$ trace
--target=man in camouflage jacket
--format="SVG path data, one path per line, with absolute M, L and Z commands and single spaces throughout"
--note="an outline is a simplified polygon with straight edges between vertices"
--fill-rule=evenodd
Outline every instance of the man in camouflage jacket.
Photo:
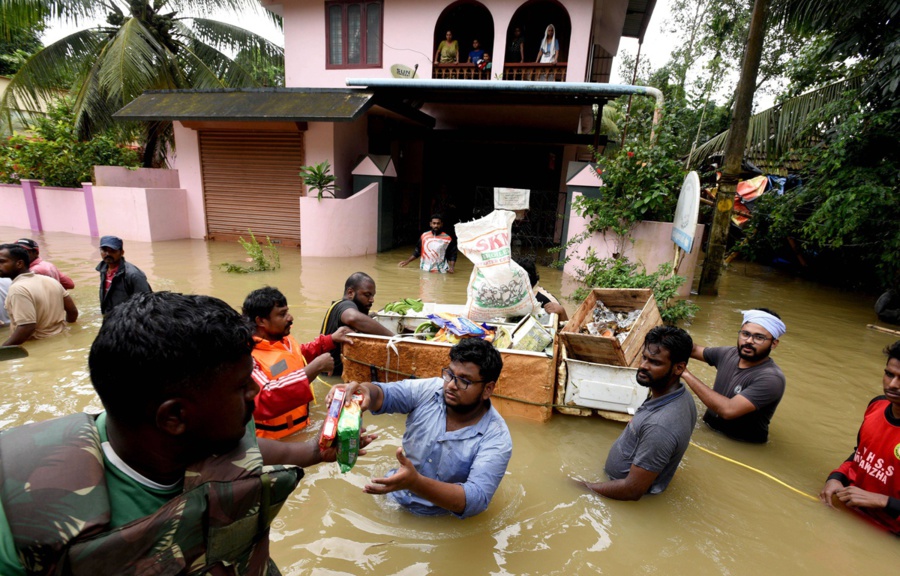
M 137 295 L 107 315 L 89 354 L 91 380 L 106 410 L 98 416 L 78 414 L 7 430 L 0 437 L 0 575 L 9 576 L 29 574 L 88 575 L 266 575 L 279 574 L 268 551 L 270 523 L 302 477 L 302 467 L 334 459 L 333 450 L 320 451 L 316 439 L 300 444 L 257 439 L 252 424 L 253 399 L 259 390 L 251 377 L 252 328 L 226 303 L 214 298 L 161 292 Z

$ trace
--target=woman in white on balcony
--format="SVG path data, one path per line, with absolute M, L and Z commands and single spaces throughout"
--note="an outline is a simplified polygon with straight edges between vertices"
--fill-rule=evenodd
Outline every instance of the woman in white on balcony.
M 547 26 L 543 40 L 540 46 L 540 49 L 535 62 L 544 63 L 556 63 L 558 58 L 559 44 L 555 36 L 555 26 L 551 24 Z

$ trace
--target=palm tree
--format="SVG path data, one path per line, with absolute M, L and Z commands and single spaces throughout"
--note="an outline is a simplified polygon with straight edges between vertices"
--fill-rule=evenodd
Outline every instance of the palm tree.
M 789 99 L 779 104 L 751 116 L 746 136 L 745 153 L 754 152 L 765 155 L 770 158 L 778 158 L 813 141 L 821 139 L 822 135 L 836 123 L 842 121 L 841 117 L 822 117 L 829 105 L 845 97 L 848 92 L 859 91 L 864 78 L 857 76 L 851 78 L 834 82 L 823 87 Z M 690 164 L 694 165 L 709 156 L 722 153 L 729 134 L 728 129 L 715 136 L 694 150 L 689 159 Z
M 860 94 L 875 106 L 887 108 L 896 106 L 896 100 L 900 87 L 900 29 L 897 22 L 900 17 L 900 3 L 896 0 L 869 0 L 865 2 L 849 3 L 842 0 L 778 0 L 775 5 L 775 16 L 784 19 L 788 33 L 807 38 L 823 34 L 828 41 L 822 57 L 827 61 L 841 61 L 849 59 L 871 60 L 875 65 L 863 80 Z
M 218 9 L 259 9 L 259 3 L 253 0 L 0 0 L 0 23 L 5 27 L 33 25 L 51 19 L 72 23 L 105 17 L 106 24 L 78 31 L 47 46 L 30 57 L 17 73 L 0 102 L 4 123 L 9 126 L 13 111 L 29 109 L 57 96 L 62 83 L 74 78 L 76 128 L 81 139 L 114 127 L 113 113 L 146 90 L 175 89 L 202 89 L 257 86 L 253 71 L 240 66 L 229 54 L 249 49 L 268 65 L 283 67 L 283 49 L 264 38 L 237 26 L 203 17 Z M 142 123 L 145 167 L 161 162 L 172 139 L 172 122 Z M 195 16 L 181 16 L 180 12 L 188 7 Z

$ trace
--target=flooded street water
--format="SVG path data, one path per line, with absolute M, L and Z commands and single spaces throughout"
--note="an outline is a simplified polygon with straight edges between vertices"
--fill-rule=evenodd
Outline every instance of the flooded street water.
M 311 468 L 280 514 L 272 533 L 272 555 L 285 575 L 566 574 L 853 574 L 887 572 L 900 562 L 898 539 L 872 529 L 849 514 L 836 512 L 720 455 L 767 473 L 805 493 L 817 496 L 829 472 L 851 453 L 866 404 L 880 391 L 885 359 L 880 350 L 897 338 L 865 328 L 875 320 L 870 297 L 811 284 L 758 266 L 737 263 L 723 276 L 719 298 L 697 297 L 701 311 L 688 331 L 702 345 L 735 345 L 743 307 L 766 306 L 781 314 L 789 330 L 772 356 L 787 375 L 787 393 L 774 416 L 768 445 L 748 445 L 729 440 L 699 424 L 694 431 L 692 445 L 667 492 L 635 502 L 615 502 L 587 492 L 569 478 L 601 479 L 606 453 L 624 425 L 600 419 L 555 415 L 548 424 L 508 418 L 515 448 L 508 472 L 487 512 L 467 520 L 415 517 L 361 491 L 365 483 L 397 465 L 393 456 L 402 436 L 404 416 L 364 416 L 365 424 L 381 436 L 351 472 L 342 475 L 335 463 Z M 316 337 L 327 304 L 341 296 L 346 277 L 359 269 L 371 274 L 377 283 L 376 307 L 403 297 L 463 304 L 471 264 L 461 257 L 455 275 L 431 275 L 396 266 L 409 252 L 408 248 L 366 257 L 341 259 L 301 258 L 297 249 L 281 249 L 281 270 L 240 276 L 219 271 L 219 262 L 240 262 L 246 255 L 237 243 L 184 240 L 154 243 L 125 242 L 125 258 L 145 271 L 153 289 L 212 294 L 239 308 L 247 292 L 268 283 L 286 294 L 295 319 L 293 333 L 301 343 Z M 0 238 L 7 242 L 23 236 L 36 238 L 43 256 L 76 280 L 73 296 L 82 314 L 68 335 L 27 344 L 30 358 L 0 363 L 0 429 L 81 410 L 95 412 L 102 409 L 87 376 L 87 352 L 101 322 L 97 292 L 97 239 L 60 233 L 41 234 L 0 227 Z M 541 267 L 542 286 L 564 296 L 559 272 Z M 710 384 L 715 370 L 693 360 L 689 368 Z M 324 409 L 321 403 L 313 408 L 311 434 L 317 433 Z M 316 394 L 323 399 L 328 387 L 317 381 Z M 570 315 L 578 305 L 566 300 Z

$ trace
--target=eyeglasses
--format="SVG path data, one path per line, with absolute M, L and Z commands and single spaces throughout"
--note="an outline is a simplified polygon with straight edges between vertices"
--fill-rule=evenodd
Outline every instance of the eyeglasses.
M 742 338 L 746 340 L 751 340 L 757 344 L 762 344 L 769 340 L 775 339 L 766 336 L 762 334 L 754 333 L 749 332 L 745 330 L 739 330 L 738 335 Z
M 484 380 L 478 381 L 471 381 L 466 378 L 455 375 L 449 368 L 444 368 L 442 371 L 442 377 L 444 381 L 448 383 L 455 380 L 457 385 L 462 390 L 466 390 L 470 385 L 484 382 Z

